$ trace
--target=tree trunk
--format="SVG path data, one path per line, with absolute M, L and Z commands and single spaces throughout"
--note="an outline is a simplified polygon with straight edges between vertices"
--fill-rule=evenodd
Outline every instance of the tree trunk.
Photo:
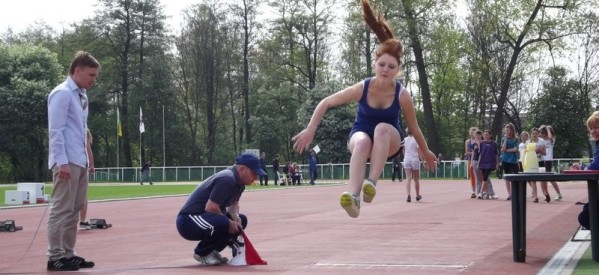
M 250 120 L 249 90 L 249 39 L 250 32 L 249 27 L 249 10 L 248 3 L 244 1 L 243 14 L 244 43 L 243 46 L 243 77 L 242 90 L 245 110 L 244 114 L 245 132 L 245 140 L 246 144 L 250 144 L 252 141 L 252 134 Z
M 432 106 L 430 89 L 428 81 L 422 47 L 416 25 L 417 23 L 415 17 L 413 8 L 411 5 L 411 0 L 402 0 L 408 25 L 408 31 L 414 53 L 415 61 L 419 77 L 420 89 L 423 102 L 426 131 L 427 141 L 430 150 L 435 153 L 439 153 L 439 139 L 437 129 L 435 123 L 433 110 Z
M 491 128 L 493 133 L 497 134 L 501 133 L 503 121 L 503 116 L 506 112 L 505 108 L 505 104 L 507 100 L 507 96 L 510 86 L 513 73 L 518 63 L 518 59 L 519 55 L 527 45 L 531 45 L 531 41 L 524 42 L 525 38 L 535 22 L 536 17 L 540 9 L 543 5 L 543 0 L 538 0 L 522 31 L 513 45 L 510 44 L 513 50 L 511 58 L 505 74 L 501 82 L 500 95 L 497 102 L 497 108 L 495 112 Z

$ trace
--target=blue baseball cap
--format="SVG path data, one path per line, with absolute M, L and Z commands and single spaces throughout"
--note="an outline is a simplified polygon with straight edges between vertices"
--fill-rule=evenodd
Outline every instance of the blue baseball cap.
M 260 162 L 258 157 L 251 153 L 245 152 L 241 154 L 236 158 L 236 164 L 241 165 L 247 166 L 249 168 L 254 171 L 255 174 L 261 176 L 265 176 L 267 175 L 265 171 L 264 170 L 260 168 Z

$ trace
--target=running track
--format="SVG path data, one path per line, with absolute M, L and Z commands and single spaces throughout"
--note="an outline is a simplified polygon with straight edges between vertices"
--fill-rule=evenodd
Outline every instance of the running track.
M 562 202 L 540 203 L 534 205 L 529 197 L 527 220 L 527 263 L 512 262 L 511 205 L 505 198 L 505 184 L 497 179 L 494 186 L 500 197 L 499 201 L 471 199 L 467 181 L 452 181 L 426 180 L 422 182 L 423 201 L 406 203 L 405 182 L 381 181 L 378 186 L 378 194 L 372 204 L 362 204 L 362 211 L 358 219 L 349 218 L 339 205 L 338 196 L 347 189 L 346 185 L 301 187 L 245 192 L 240 203 L 241 209 L 249 218 L 248 235 L 262 258 L 268 261 L 268 265 L 236 267 L 228 266 L 199 266 L 192 256 L 195 243 L 180 238 L 175 227 L 175 216 L 187 197 L 184 196 L 89 203 L 88 218 L 104 218 L 114 226 L 106 230 L 79 231 L 77 250 L 78 254 L 96 263 L 96 267 L 78 271 L 95 274 L 220 274 L 232 272 L 254 274 L 463 274 L 536 274 L 569 239 L 577 228 L 577 215 L 581 207 L 574 202 L 587 200 L 586 183 L 559 183 L 565 197 Z M 46 273 L 46 206 L 0 209 L 0 220 L 14 219 L 24 230 L 12 233 L 0 232 L 0 274 L 33 274 Z M 222 254 L 230 257 L 230 250 L 226 249 Z

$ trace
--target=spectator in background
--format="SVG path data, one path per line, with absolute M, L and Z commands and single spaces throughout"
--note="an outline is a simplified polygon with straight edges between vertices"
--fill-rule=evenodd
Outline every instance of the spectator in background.
M 152 165 L 152 163 L 151 161 L 147 161 L 143 166 L 141 170 L 142 174 L 142 179 L 141 177 L 140 185 L 143 185 L 144 180 L 149 182 L 151 186 L 153 184 L 151 176 L 150 169 Z
M 308 158 L 309 167 L 310 179 L 310 183 L 311 185 L 315 185 L 315 181 L 317 177 L 317 164 L 318 162 L 316 153 L 314 150 L 310 150 L 310 152 Z
M 274 184 L 277 185 L 278 185 L 279 169 L 279 165 L 280 165 L 279 161 L 280 155 L 278 154 L 277 153 L 274 159 L 273 158 L 272 164 L 274 175 Z
M 300 179 L 301 181 L 301 171 L 299 171 L 299 169 L 297 165 L 297 163 L 293 162 L 289 167 L 289 173 L 290 177 L 292 180 L 292 184 L 295 185 L 301 185 Z
M 393 167 L 392 174 L 392 181 L 396 181 L 395 180 L 396 177 L 400 182 L 402 181 L 401 170 L 401 162 L 403 161 L 404 155 L 404 150 L 405 146 L 402 146 L 400 149 L 400 153 L 396 156 L 393 158 L 392 163 Z
M 483 192 L 482 187 L 482 174 L 479 168 L 480 146 L 482 139 L 483 134 L 481 130 L 477 130 L 474 136 L 474 140 L 470 144 L 470 149 L 472 153 L 472 158 L 471 162 L 474 170 L 474 175 L 476 186 L 476 194 L 479 194 Z M 491 186 L 493 185 L 488 185 Z
M 404 140 L 404 148 L 405 152 L 404 161 L 404 168 L 406 175 L 407 182 L 406 185 L 407 198 L 406 202 L 411 202 L 411 183 L 413 177 L 414 183 L 416 194 L 416 200 L 419 201 L 423 198 L 420 194 L 420 185 L 419 180 L 420 172 L 420 163 L 422 154 L 418 144 L 408 128 L 406 131 L 407 136 Z
M 476 193 L 476 185 L 474 173 L 471 160 L 472 160 L 472 156 L 471 145 L 473 141 L 474 143 L 474 138 L 475 132 L 479 130 L 479 129 L 475 127 L 471 127 L 469 130 L 469 137 L 470 138 L 465 141 L 465 153 L 464 157 L 467 162 L 467 168 L 471 186 L 472 191 L 471 198 L 476 198 L 477 194 Z
M 530 139 L 526 142 L 525 147 L 523 160 L 522 164 L 524 172 L 538 171 L 538 165 L 539 161 L 537 155 L 537 151 L 539 147 L 538 144 L 539 140 L 538 135 L 539 137 L 539 132 L 537 128 L 532 128 L 530 132 Z M 534 202 L 538 204 L 538 199 L 537 186 L 536 181 L 529 181 L 529 185 L 531 186 L 532 192 L 532 197 L 534 198 Z
M 519 171 L 521 172 L 525 171 L 523 170 L 523 166 L 522 164 L 524 160 L 524 157 L 526 149 L 526 144 L 529 138 L 529 134 L 527 131 L 523 131 L 520 135 L 519 154 Z
M 489 181 L 489 176 L 492 171 L 497 169 L 498 161 L 498 150 L 497 145 L 492 138 L 492 134 L 490 130 L 484 130 L 483 135 L 484 140 L 480 145 L 479 168 L 482 175 L 482 182 L 481 191 L 483 192 L 488 188 L 487 186 L 491 184 Z M 488 192 L 485 197 L 481 192 L 477 196 L 478 199 L 491 198 L 496 199 L 495 194 L 488 194 L 491 192 Z
M 92 149 L 93 141 L 93 137 L 89 129 L 87 129 L 87 149 L 86 147 L 87 152 L 89 167 L 89 174 L 94 174 L 95 172 L 94 158 Z M 87 214 L 87 208 L 88 204 L 86 196 L 86 201 L 84 205 L 79 214 L 80 220 L 79 226 L 83 229 L 91 229 L 89 223 L 86 218 Z
M 517 174 L 519 170 L 518 162 L 519 146 L 519 141 L 516 135 L 514 125 L 511 123 L 507 123 L 504 128 L 504 136 L 501 141 L 501 162 L 503 170 L 503 174 Z M 511 200 L 511 182 L 506 180 L 505 181 L 506 187 L 508 194 L 507 200 Z
M 289 185 L 289 179 L 291 179 L 290 169 L 291 165 L 291 164 L 289 161 L 283 166 L 282 171 L 285 176 L 285 185 Z
M 261 152 L 261 155 L 259 160 L 260 162 L 260 166 L 262 170 L 266 171 L 266 165 L 265 152 Z M 260 175 L 259 177 L 260 185 L 264 185 L 268 186 L 268 174 L 264 174 L 266 175 Z M 263 182 L 264 179 L 264 184 Z
M 556 140 L 554 129 L 549 125 L 542 125 L 539 129 L 540 133 L 540 137 L 545 141 L 545 154 L 541 158 L 542 160 L 539 164 L 539 166 L 545 167 L 545 172 L 552 172 L 554 147 Z M 557 196 L 553 199 L 556 201 L 562 201 L 562 195 L 559 187 L 556 181 L 550 181 L 553 187 L 557 194 Z M 541 188 L 545 194 L 549 194 L 546 181 L 541 181 Z

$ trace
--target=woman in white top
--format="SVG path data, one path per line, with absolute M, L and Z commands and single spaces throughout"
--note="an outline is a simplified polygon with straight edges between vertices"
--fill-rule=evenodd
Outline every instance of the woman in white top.
M 416 200 L 419 201 L 422 199 L 420 192 L 419 176 L 421 153 L 419 146 L 415 139 L 412 135 L 409 129 L 405 129 L 408 136 L 404 139 L 404 168 L 406 175 L 407 182 L 406 184 L 407 198 L 407 202 L 411 202 L 411 181 L 413 177 L 414 183 L 416 194 Z
M 545 167 L 546 172 L 552 172 L 553 150 L 555 142 L 555 135 L 554 131 L 552 127 L 548 125 L 542 125 L 539 130 L 540 132 L 540 136 L 544 141 L 545 153 L 541 159 L 543 164 L 542 166 L 540 162 L 540 167 Z M 559 187 L 556 181 L 550 181 L 553 187 L 557 193 L 557 196 L 553 199 L 556 201 L 561 201 L 562 197 Z M 542 181 L 541 186 L 542 190 L 546 197 L 545 201 L 549 202 L 550 198 L 548 190 L 546 181 Z

